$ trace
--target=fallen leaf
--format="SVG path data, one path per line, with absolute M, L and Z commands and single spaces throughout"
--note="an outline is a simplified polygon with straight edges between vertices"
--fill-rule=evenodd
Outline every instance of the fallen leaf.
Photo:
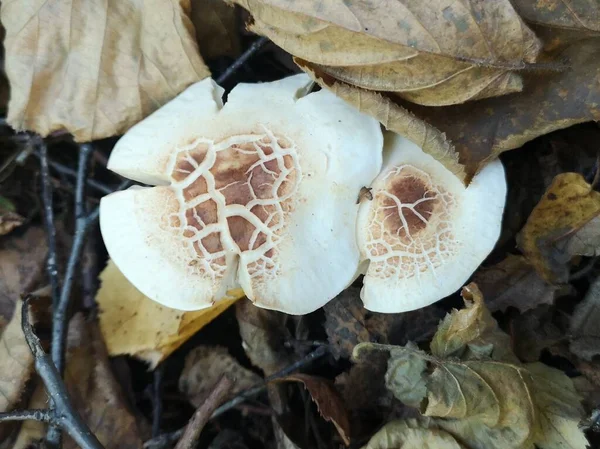
M 597 278 L 590 287 L 583 301 L 577 305 L 571 318 L 570 328 L 571 332 L 571 337 L 570 350 L 579 357 L 585 360 L 591 361 L 593 357 L 600 354 L 600 329 L 598 325 L 600 321 L 600 278 Z
M 153 369 L 188 339 L 224 311 L 244 294 L 239 290 L 229 292 L 234 299 L 225 299 L 216 303 L 213 307 L 198 311 L 186 312 L 164 307 L 146 297 L 129 282 L 111 260 L 100 275 L 102 283 L 96 297 L 100 312 L 99 316 L 100 326 L 110 356 L 128 354 L 144 360 Z
M 309 393 L 312 399 L 316 404 L 320 414 L 325 420 L 333 423 L 345 445 L 350 445 L 350 425 L 348 415 L 343 402 L 339 394 L 333 385 L 326 379 L 314 376 L 298 373 L 274 380 L 277 382 L 297 382 L 302 383 Z
M 563 372 L 539 363 L 521 364 L 510 351 L 508 336 L 500 337 L 501 332 L 490 322 L 491 318 L 475 285 L 471 284 L 462 291 L 467 308 L 450 314 L 440 326 L 431 346 L 431 355 L 410 344 L 405 347 L 367 343 L 358 344 L 353 355 L 360 360 L 362 353 L 374 350 L 384 351 L 390 353 L 386 383 L 401 400 L 418 405 L 422 415 L 433 418 L 434 425 L 451 434 L 469 449 L 510 448 L 533 448 L 534 444 L 543 449 L 574 448 L 584 449 L 588 444 L 578 424 L 583 414 L 581 402 L 571 380 Z
M 361 449 L 461 449 L 463 448 L 455 439 L 451 434 L 443 430 L 435 428 L 429 428 L 418 420 L 412 419 L 410 420 L 403 420 L 393 421 L 387 424 L 372 437 L 368 444 Z
M 563 0 L 549 0 L 533 2 L 529 0 L 513 0 L 512 2 L 515 8 L 522 17 L 527 21 L 542 25 L 551 27 L 573 29 L 590 32 L 600 32 L 600 6 L 597 2 L 585 0 L 578 0 L 566 2 Z
M 11 320 L 4 328 L 0 337 L 0 366 L 3 368 L 0 376 L 0 412 L 10 411 L 17 404 L 21 397 L 25 386 L 33 372 L 33 366 L 34 360 L 30 350 L 26 342 L 21 326 L 21 300 L 15 301 L 15 309 Z
M 334 356 L 349 358 L 355 345 L 362 342 L 373 342 L 399 344 L 403 344 L 409 341 L 425 341 L 431 337 L 439 320 L 443 317 L 441 310 L 434 306 L 421 309 L 401 314 L 385 314 L 368 311 L 364 308 L 360 299 L 360 287 L 349 287 L 336 298 L 325 305 L 324 310 L 326 319 L 325 327 L 331 347 L 331 351 Z
M 14 204 L 9 200 L 1 196 L 0 197 L 0 236 L 10 233 L 13 230 L 20 226 L 24 223 L 24 218 L 17 213 Z
M 235 8 L 221 0 L 191 0 L 191 7 L 190 18 L 196 31 L 196 36 L 201 55 L 206 59 L 210 59 L 222 56 L 236 57 L 240 52 L 239 31 L 237 25 Z
M 47 251 L 46 235 L 43 229 L 39 227 L 29 227 L 23 234 L 0 237 L 0 280 L 0 316 L 7 321 L 11 319 L 16 304 L 19 298 L 41 287 L 46 283 L 45 276 L 45 262 Z
M 518 246 L 540 274 L 546 281 L 554 283 L 563 283 L 568 280 L 569 270 L 569 263 L 573 254 L 566 251 L 569 241 L 581 228 L 600 214 L 600 192 L 594 191 L 581 175 L 574 173 L 564 173 L 555 177 L 553 182 L 532 212 L 517 239 Z
M 541 278 L 530 263 L 524 257 L 509 254 L 506 258 L 497 264 L 477 271 L 474 276 L 473 280 L 480 288 L 486 300 L 487 307 L 492 311 L 504 311 L 509 307 L 515 307 L 522 313 L 544 304 L 553 304 L 557 294 L 559 287 L 548 283 Z
M 415 4 L 411 2 L 388 1 L 366 5 L 360 2 L 333 2 L 324 8 L 322 2 L 312 1 L 289 2 L 278 0 L 231 0 L 247 9 L 254 16 L 250 30 L 267 37 L 293 55 L 319 65 L 322 71 L 339 80 L 365 89 L 392 92 L 414 103 L 439 106 L 505 94 L 522 90 L 521 78 L 512 71 L 535 61 L 541 45 L 533 33 L 524 23 L 508 1 L 483 2 L 469 8 L 456 4 L 451 5 Z
M 294 362 L 292 354 L 285 348 L 284 341 L 291 336 L 285 326 L 288 315 L 283 313 L 255 307 L 248 299 L 236 303 L 236 315 L 245 352 L 253 365 L 260 368 L 267 377 Z
M 524 362 L 530 362 L 539 361 L 543 349 L 552 351 L 557 344 L 565 342 L 567 335 L 567 327 L 555 322 L 555 314 L 553 308 L 546 306 L 541 306 L 516 316 L 510 323 L 510 332 L 513 345 L 513 350 L 520 360 Z
M 4 42 L 6 71 L 11 87 L 11 93 L 7 121 L 16 131 L 27 130 L 36 132 L 44 137 L 55 131 L 66 130 L 80 143 L 120 134 L 184 90 L 188 86 L 210 74 L 199 55 L 193 34 L 193 28 L 188 17 L 189 2 L 181 0 L 152 0 L 142 3 L 130 0 L 110 4 L 86 2 L 76 7 L 72 2 L 63 0 L 20 0 L 2 4 L 0 18 L 7 32 Z
M 250 388 L 261 382 L 262 378 L 253 372 L 239 364 L 228 352 L 225 347 L 200 345 L 196 347 L 187 354 L 184 367 L 179 379 L 179 389 L 197 409 L 203 403 L 224 373 L 228 373 L 235 379 L 235 383 L 229 394 L 230 398 L 242 391 Z
M 595 257 L 600 255 L 600 216 L 597 216 L 581 227 L 570 239 L 567 244 L 565 251 L 569 254 L 579 255 L 589 257 Z

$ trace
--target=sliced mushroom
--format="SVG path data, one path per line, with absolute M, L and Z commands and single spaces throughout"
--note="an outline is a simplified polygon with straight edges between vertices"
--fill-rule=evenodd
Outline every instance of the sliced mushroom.
M 475 270 L 493 249 L 500 234 L 507 187 L 502 164 L 498 159 L 486 166 L 466 188 L 455 175 L 411 141 L 396 134 L 386 133 L 385 138 L 383 170 L 371 185 L 373 200 L 360 203 L 358 224 L 358 240 L 364 262 L 362 266 L 365 276 L 361 297 L 366 308 L 373 311 L 393 313 L 408 311 L 426 306 L 451 294 L 461 288 Z
M 370 184 L 381 168 L 383 138 L 379 123 L 325 90 L 305 95 L 312 84 L 308 76 L 301 74 L 270 83 L 238 85 L 229 95 L 225 106 L 221 101 L 222 89 L 209 79 L 197 83 L 128 131 L 115 146 L 107 167 L 121 175 L 155 187 L 136 187 L 104 197 L 101 203 L 100 225 L 108 252 L 121 271 L 145 295 L 164 305 L 184 310 L 201 309 L 226 296 L 230 289 L 241 286 L 248 297 L 258 306 L 294 314 L 312 312 L 338 294 L 352 279 L 358 267 L 360 255 L 355 236 L 358 207 L 356 200 L 362 187 Z

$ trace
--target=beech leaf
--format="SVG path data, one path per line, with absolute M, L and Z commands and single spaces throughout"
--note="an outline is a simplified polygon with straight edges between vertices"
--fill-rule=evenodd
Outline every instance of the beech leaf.
M 108 4 L 101 2 L 87 1 L 77 5 L 65 0 L 18 0 L 2 3 L 0 18 L 6 30 L 4 44 L 6 53 L 5 66 L 11 89 L 7 121 L 14 129 L 34 131 L 44 137 L 55 131 L 66 130 L 80 143 L 120 134 L 184 90 L 188 86 L 210 74 L 199 54 L 194 38 L 194 31 L 188 16 L 189 2 L 182 0 L 151 0 L 143 2 L 128 0 Z

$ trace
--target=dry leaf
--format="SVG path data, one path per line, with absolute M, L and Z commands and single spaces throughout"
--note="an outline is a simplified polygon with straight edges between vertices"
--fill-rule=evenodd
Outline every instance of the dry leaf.
M 0 197 L 0 236 L 5 235 L 23 224 L 25 219 L 17 213 L 14 204 L 9 200 L 1 196 Z
M 530 362 L 539 361 L 542 351 L 546 349 L 554 352 L 555 346 L 565 341 L 567 337 L 567 329 L 562 323 L 556 322 L 555 316 L 551 307 L 547 306 L 541 306 L 516 316 L 510 323 L 510 332 L 513 344 L 513 348 L 515 353 L 522 362 Z
M 223 374 L 228 373 L 236 380 L 229 396 L 231 397 L 242 391 L 252 387 L 261 382 L 262 378 L 253 372 L 239 364 L 228 352 L 226 348 L 218 346 L 211 346 L 199 345 L 187 354 L 185 361 L 185 365 L 179 379 L 179 389 L 197 409 L 203 403 Z
M 268 37 L 282 48 L 295 56 L 319 65 L 322 71 L 339 80 L 365 89 L 394 92 L 409 101 L 430 105 L 446 105 L 519 91 L 522 86 L 520 76 L 511 71 L 534 61 L 540 48 L 539 41 L 523 22 L 508 1 L 483 2 L 471 6 L 389 1 L 367 4 L 360 2 L 331 2 L 326 6 L 314 0 L 290 2 L 278 0 L 231 0 L 250 11 L 253 16 L 251 30 Z
M 234 8 L 226 3 L 222 0 L 192 0 L 190 17 L 196 31 L 196 36 L 200 50 L 201 55 L 206 59 L 210 59 L 222 56 L 236 57 L 240 51 L 239 32 L 236 21 L 236 12 Z
M 463 291 L 467 308 L 460 311 L 453 311 L 442 323 L 432 343 L 430 355 L 412 345 L 402 346 L 380 345 L 364 343 L 357 346 L 354 353 L 358 360 L 365 351 L 380 350 L 389 352 L 387 384 L 401 400 L 418 405 L 423 415 L 434 418 L 435 425 L 445 430 L 470 449 L 509 448 L 533 448 L 534 444 L 543 449 L 574 448 L 583 449 L 588 445 L 578 423 L 583 414 L 580 398 L 574 388 L 572 381 L 563 373 L 540 363 L 521 365 L 510 351 L 508 337 L 496 328 L 475 285 L 471 284 Z
M 583 301 L 577 305 L 571 319 L 570 327 L 572 338 L 570 346 L 570 350 L 579 357 L 589 361 L 595 356 L 600 354 L 600 329 L 598 323 L 600 323 L 600 278 L 597 278 L 590 287 Z
M 45 261 L 47 252 L 46 235 L 42 227 L 30 227 L 26 232 L 20 235 L 11 235 L 0 238 L 0 286 L 0 316 L 9 321 L 15 309 L 15 305 L 20 297 L 40 288 L 45 284 Z
M 21 397 L 22 392 L 33 371 L 33 357 L 25 339 L 21 326 L 21 300 L 15 301 L 15 309 L 11 320 L 4 328 L 0 337 L 0 364 L 1 368 L 0 381 L 0 412 L 10 411 L 16 405 Z
M 343 402 L 339 394 L 333 385 L 326 379 L 301 373 L 287 376 L 282 378 L 276 379 L 276 382 L 299 382 L 303 384 L 316 404 L 321 415 L 325 420 L 333 423 L 344 443 L 348 446 L 350 443 L 350 425 L 348 415 Z
M 355 345 L 362 342 L 371 342 L 403 344 L 410 340 L 418 342 L 428 340 L 435 331 L 435 327 L 442 316 L 441 310 L 434 306 L 400 314 L 386 314 L 370 312 L 364 308 L 360 299 L 360 287 L 349 287 L 336 298 L 328 303 L 323 308 L 326 316 L 325 327 L 331 347 L 331 351 L 334 356 L 349 358 Z
M 410 420 L 403 420 L 393 421 L 387 424 L 373 436 L 366 446 L 361 449 L 462 449 L 463 447 L 456 441 L 452 435 L 445 431 L 434 427 L 430 429 L 419 420 L 412 419 Z
M 573 0 L 569 1 L 559 0 L 552 0 L 538 1 L 534 2 L 530 0 L 512 0 L 513 5 L 518 12 L 525 20 L 533 23 L 550 27 L 572 29 L 589 32 L 600 32 L 600 4 L 593 0 Z
M 285 325 L 288 315 L 283 313 L 255 307 L 249 300 L 241 300 L 236 305 L 236 315 L 245 352 L 252 364 L 259 368 L 268 376 L 286 367 L 294 361 L 293 357 L 284 346 L 285 339 L 290 337 Z
M 549 284 L 541 278 L 524 257 L 509 254 L 505 259 L 493 266 L 478 270 L 475 274 L 473 280 L 480 288 L 486 300 L 487 307 L 492 311 L 504 311 L 509 307 L 514 307 L 524 312 L 543 304 L 553 304 L 559 287 Z
M 151 370 L 180 346 L 189 338 L 223 312 L 244 294 L 239 290 L 229 292 L 234 299 L 225 299 L 216 303 L 213 307 L 198 311 L 186 312 L 164 307 L 146 297 L 129 282 L 112 261 L 110 261 L 100 276 L 102 283 L 96 297 L 100 310 L 100 327 L 110 355 L 130 354 L 150 363 Z
M 570 239 L 567 244 L 565 251 L 569 254 L 580 255 L 588 257 L 595 257 L 600 255 L 600 216 L 597 216 L 581 227 Z
M 64 129 L 74 135 L 76 141 L 83 142 L 120 134 L 184 90 L 188 86 L 210 74 L 199 55 L 191 22 L 186 15 L 189 8 L 189 2 L 182 0 L 151 0 L 143 2 L 128 0 L 108 4 L 103 2 L 87 1 L 77 6 L 66 0 L 19 0 L 2 3 L 0 18 L 6 30 L 4 45 L 6 50 L 5 67 L 11 86 L 8 123 L 17 130 L 30 130 L 45 136 L 55 131 Z
M 520 248 L 542 277 L 549 282 L 556 283 L 563 283 L 568 280 L 569 270 L 569 263 L 573 254 L 565 250 L 568 246 L 569 240 L 585 225 L 600 214 L 600 192 L 594 191 L 581 175 L 574 173 L 565 173 L 555 177 L 553 182 L 531 214 L 517 239 Z

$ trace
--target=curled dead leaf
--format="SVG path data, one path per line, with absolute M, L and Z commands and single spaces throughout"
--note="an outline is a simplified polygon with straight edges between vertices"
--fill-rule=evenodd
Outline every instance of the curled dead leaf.
M 119 270 L 113 262 L 110 261 L 99 277 L 102 283 L 96 297 L 100 310 L 100 327 L 110 355 L 130 354 L 146 361 L 152 369 L 167 357 L 193 335 L 224 311 L 243 295 L 242 290 L 230 292 L 233 299 L 225 299 L 216 303 L 213 307 L 193 312 L 185 312 L 161 306 L 148 298 L 136 289 Z
M 563 283 L 568 280 L 570 258 L 576 254 L 569 252 L 569 241 L 577 234 L 580 229 L 600 214 L 600 192 L 594 191 L 581 175 L 574 173 L 564 173 L 555 177 L 552 183 L 540 201 L 535 207 L 517 238 L 519 247 L 541 276 L 547 281 L 553 283 Z
M 339 394 L 331 382 L 326 379 L 318 377 L 300 373 L 277 379 L 273 382 L 297 382 L 302 383 L 309 393 L 318 408 L 319 412 L 324 419 L 333 423 L 344 443 L 348 446 L 350 443 L 350 425 L 347 411 L 345 408 L 344 403 Z
M 188 86 L 210 74 L 199 55 L 193 36 L 193 28 L 188 17 L 189 2 L 181 0 L 153 0 L 142 3 L 130 0 L 109 5 L 86 2 L 77 7 L 70 2 L 55 0 L 41 3 L 34 0 L 20 0 L 2 4 L 0 18 L 6 30 L 5 42 L 5 67 L 11 88 L 7 122 L 17 130 L 30 130 L 44 136 L 61 129 L 72 133 L 76 141 L 84 142 L 120 134 L 184 90 Z

